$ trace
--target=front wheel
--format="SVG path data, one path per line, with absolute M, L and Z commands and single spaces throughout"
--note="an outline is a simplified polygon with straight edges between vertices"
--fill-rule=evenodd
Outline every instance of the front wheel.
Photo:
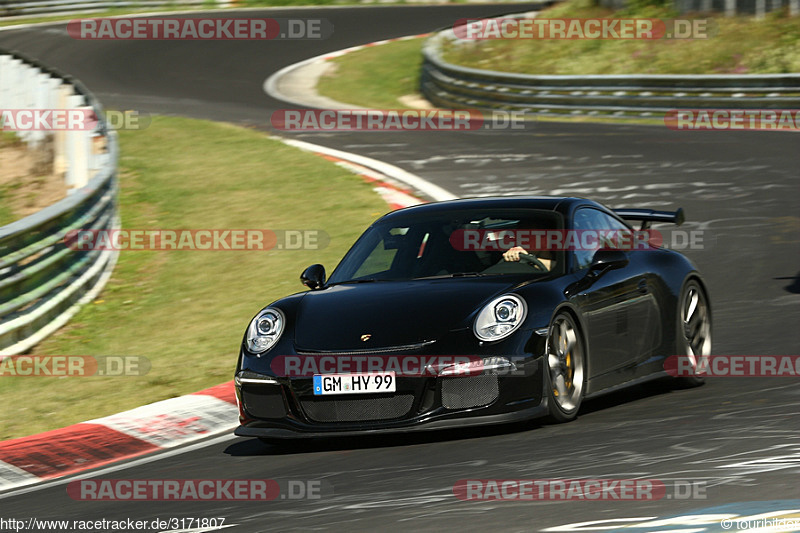
M 573 317 L 567 313 L 559 313 L 553 320 L 550 328 L 547 346 L 547 368 L 545 373 L 546 387 L 550 417 L 557 422 L 566 422 L 575 418 L 583 398 L 585 379 L 585 360 L 586 355 L 582 336 L 579 328 Z
M 685 283 L 679 302 L 677 322 L 677 355 L 687 357 L 692 369 L 696 371 L 700 357 L 711 355 L 711 314 L 707 296 L 702 287 L 696 280 L 692 279 Z M 695 376 L 685 376 L 677 378 L 678 385 L 685 387 L 694 387 L 704 384 L 704 378 Z

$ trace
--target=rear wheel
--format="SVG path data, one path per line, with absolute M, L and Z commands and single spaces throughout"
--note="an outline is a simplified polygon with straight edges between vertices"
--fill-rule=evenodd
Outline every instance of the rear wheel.
M 695 280 L 690 280 L 684 285 L 679 303 L 677 340 L 676 345 L 678 350 L 676 355 L 687 357 L 692 369 L 696 371 L 700 357 L 711 355 L 711 314 L 707 297 L 701 285 Z M 704 384 L 704 378 L 695 376 L 686 376 L 677 378 L 677 382 L 680 386 L 689 387 L 694 387 Z
M 547 358 L 546 387 L 548 395 L 548 405 L 551 418 L 558 422 L 566 422 L 575 418 L 583 398 L 585 379 L 585 351 L 583 339 L 577 323 L 569 313 L 560 313 L 553 319 L 550 329 L 547 345 Z

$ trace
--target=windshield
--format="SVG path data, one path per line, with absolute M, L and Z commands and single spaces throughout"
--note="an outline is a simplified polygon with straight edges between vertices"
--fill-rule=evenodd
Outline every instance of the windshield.
M 507 236 L 535 230 L 563 229 L 562 217 L 554 211 L 509 209 L 498 209 L 481 212 L 474 210 L 468 211 L 448 211 L 423 216 L 417 215 L 374 224 L 359 239 L 346 255 L 331 276 L 329 284 L 391 280 L 406 280 L 443 277 L 522 274 L 541 277 L 562 273 L 564 264 L 563 251 L 527 251 L 539 261 L 536 266 L 528 256 L 519 261 L 505 261 L 502 254 L 515 244 Z

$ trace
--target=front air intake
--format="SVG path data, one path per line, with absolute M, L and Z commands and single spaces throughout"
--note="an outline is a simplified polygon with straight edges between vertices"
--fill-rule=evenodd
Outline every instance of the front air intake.
M 469 377 L 460 377 L 446 378 L 442 380 L 442 405 L 448 409 L 461 409 L 488 405 L 497 399 L 499 395 L 498 377 L 495 373 Z
M 301 405 L 309 419 L 318 422 L 352 422 L 399 419 L 408 414 L 412 407 L 414 395 L 395 395 L 397 396 L 365 399 L 344 400 L 340 399 L 334 400 L 328 399 L 302 400 Z

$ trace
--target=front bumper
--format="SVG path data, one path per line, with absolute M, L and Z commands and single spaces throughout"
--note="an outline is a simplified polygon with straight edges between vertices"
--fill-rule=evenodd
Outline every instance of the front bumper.
M 395 393 L 322 396 L 313 395 L 313 377 L 280 377 L 271 372 L 268 362 L 243 355 L 237 372 L 236 393 L 240 411 L 240 427 L 235 431 L 235 435 L 275 438 L 318 437 L 322 436 L 395 433 L 508 423 L 535 418 L 547 414 L 544 390 L 544 338 L 534 335 L 532 341 L 520 345 L 505 343 L 482 347 L 479 357 L 517 353 L 513 358 L 517 367 L 514 372 L 504 373 L 487 370 L 480 374 L 465 376 L 397 376 Z M 447 354 L 455 351 L 441 349 Z
M 438 419 L 425 422 L 411 423 L 405 423 L 389 427 L 366 427 L 358 429 L 347 429 L 343 427 L 332 428 L 307 427 L 302 429 L 294 427 L 280 427 L 268 422 L 264 423 L 256 421 L 240 426 L 235 430 L 234 434 L 242 437 L 254 437 L 274 439 L 317 438 L 394 434 L 424 431 L 430 431 L 513 423 L 537 418 L 547 415 L 548 409 L 545 401 L 537 405 L 513 412 L 491 415 L 476 415 L 468 417 Z

